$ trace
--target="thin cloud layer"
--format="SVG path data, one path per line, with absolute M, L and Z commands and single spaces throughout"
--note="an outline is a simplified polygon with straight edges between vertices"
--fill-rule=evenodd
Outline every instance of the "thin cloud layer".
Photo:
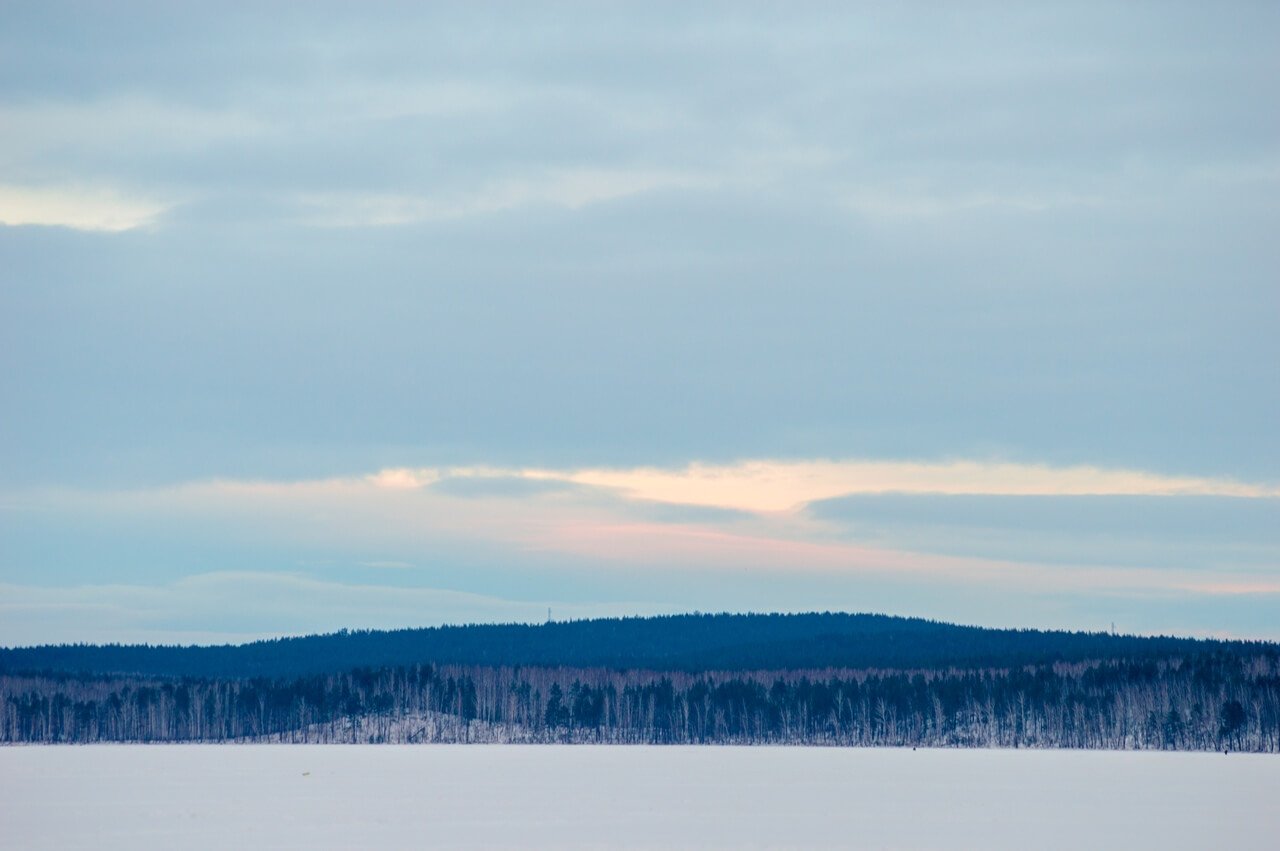
M 1112 470 L 1086 466 L 1059 468 L 1042 465 L 973 462 L 927 463 L 880 461 L 822 461 L 800 462 L 750 461 L 732 465 L 691 465 L 683 469 L 585 470 L 562 474 L 537 470 L 523 474 L 533 477 L 563 478 L 578 483 L 614 488 L 638 498 L 755 511 L 786 511 L 814 501 L 852 494 L 879 493 L 995 494 L 1004 495 L 1203 495 L 1254 497 L 1280 497 L 1280 486 L 1246 484 L 1225 479 L 1170 476 L 1130 470 Z
M 648 610 L 676 610 L 690 589 L 732 582 L 752 606 L 768 608 L 773 583 L 798 583 L 857 600 L 859 591 L 893 592 L 923 609 L 956 592 L 1025 600 L 1030 613 L 1061 597 L 1139 601 L 1147 608 L 1225 599 L 1249 600 L 1258 612 L 1273 611 L 1280 599 L 1280 543 L 1272 532 L 1280 498 L 1266 486 L 1159 476 L 1137 472 L 960 462 L 933 464 L 846 461 L 696 465 L 673 471 L 510 470 L 494 467 L 431 469 L 388 468 L 369 475 L 293 482 L 221 480 L 139 490 L 102 492 L 57 490 L 12 495 L 2 516 L 26 569 L 23 612 L 44 598 L 74 607 L 96 595 L 102 571 L 120 576 L 123 564 L 140 553 L 196 575 L 218 573 L 227 588 L 242 580 L 246 594 L 261 573 L 296 572 L 296 583 L 365 583 L 437 600 L 428 611 L 474 611 L 460 588 L 493 600 L 491 612 L 539 610 L 547 600 L 563 612 L 614 612 L 627 600 L 646 599 Z M 72 532 L 94 559 L 76 566 L 76 549 L 40 549 L 44 523 Z M 1216 519 L 1188 540 L 1187 518 L 1208 515 Z M 53 569 L 68 590 L 37 590 Z M 1115 511 L 1146 511 L 1143 523 L 1118 520 Z M 794 499 L 825 494 L 834 486 L 844 496 L 815 502 Z M 214 562 L 190 561 L 191 546 L 214 555 Z
M 811 503 L 864 494 L 919 494 L 997 496 L 1207 496 L 1263 499 L 1280 497 L 1280 486 L 1242 482 L 1231 479 L 1163 475 L 1139 470 L 1115 470 L 1089 466 L 1058 467 L 1000 462 L 957 461 L 938 463 L 851 460 L 782 461 L 749 460 L 729 465 L 694 463 L 682 468 L 586 469 L 506 469 L 493 467 L 427 468 L 387 468 L 363 479 L 378 488 L 401 489 L 429 487 L 446 480 L 455 492 L 485 488 L 527 490 L 539 484 L 549 487 L 575 485 L 606 489 L 630 499 L 756 513 L 792 512 Z
M 493 183 L 443 197 L 392 195 L 312 195 L 301 198 L 303 222 L 330 227 L 369 227 L 403 225 L 479 216 L 528 207 L 549 206 L 577 210 L 588 206 L 656 191 L 695 188 L 712 184 L 714 179 L 706 175 L 600 169 L 557 171 L 540 176 Z

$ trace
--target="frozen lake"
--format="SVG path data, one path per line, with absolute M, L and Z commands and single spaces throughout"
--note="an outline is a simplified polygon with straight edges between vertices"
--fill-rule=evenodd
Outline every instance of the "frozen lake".
M 1280 758 L 1266 755 L 1033 751 L 688 747 L 128 745 L 0 748 L 0 835 L 6 848 L 108 849 L 185 848 L 658 847 L 1275 848 L 1280 832 Z

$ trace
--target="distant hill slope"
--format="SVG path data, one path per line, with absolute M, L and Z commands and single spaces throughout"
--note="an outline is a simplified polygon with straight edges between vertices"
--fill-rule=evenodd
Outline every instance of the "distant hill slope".
M 419 663 L 697 671 L 846 668 L 915 669 L 998 667 L 1091 659 L 1140 658 L 1216 651 L 1233 654 L 1280 650 L 1276 644 L 1049 631 L 989 629 L 875 614 L 816 613 L 808 614 L 697 614 L 641 618 L 603 619 L 541 624 L 473 625 L 387 631 L 351 631 L 213 647 L 59 645 L 0 650 L 0 673 L 45 672 L 137 675 L 159 677 L 285 677 Z

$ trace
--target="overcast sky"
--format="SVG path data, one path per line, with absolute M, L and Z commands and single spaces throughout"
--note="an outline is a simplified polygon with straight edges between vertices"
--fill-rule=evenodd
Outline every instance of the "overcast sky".
M 607 5 L 2 3 L 0 21 L 0 644 L 72 641 L 215 641 L 348 628 L 697 610 L 876 610 L 979 624 L 1280 638 L 1280 7 L 1273 3 Z

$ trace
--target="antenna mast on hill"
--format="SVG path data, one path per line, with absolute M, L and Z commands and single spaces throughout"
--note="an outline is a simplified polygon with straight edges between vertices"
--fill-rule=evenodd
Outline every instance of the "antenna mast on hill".
M 552 620 L 552 612 L 550 607 L 548 607 L 547 612 L 547 623 L 550 623 Z

